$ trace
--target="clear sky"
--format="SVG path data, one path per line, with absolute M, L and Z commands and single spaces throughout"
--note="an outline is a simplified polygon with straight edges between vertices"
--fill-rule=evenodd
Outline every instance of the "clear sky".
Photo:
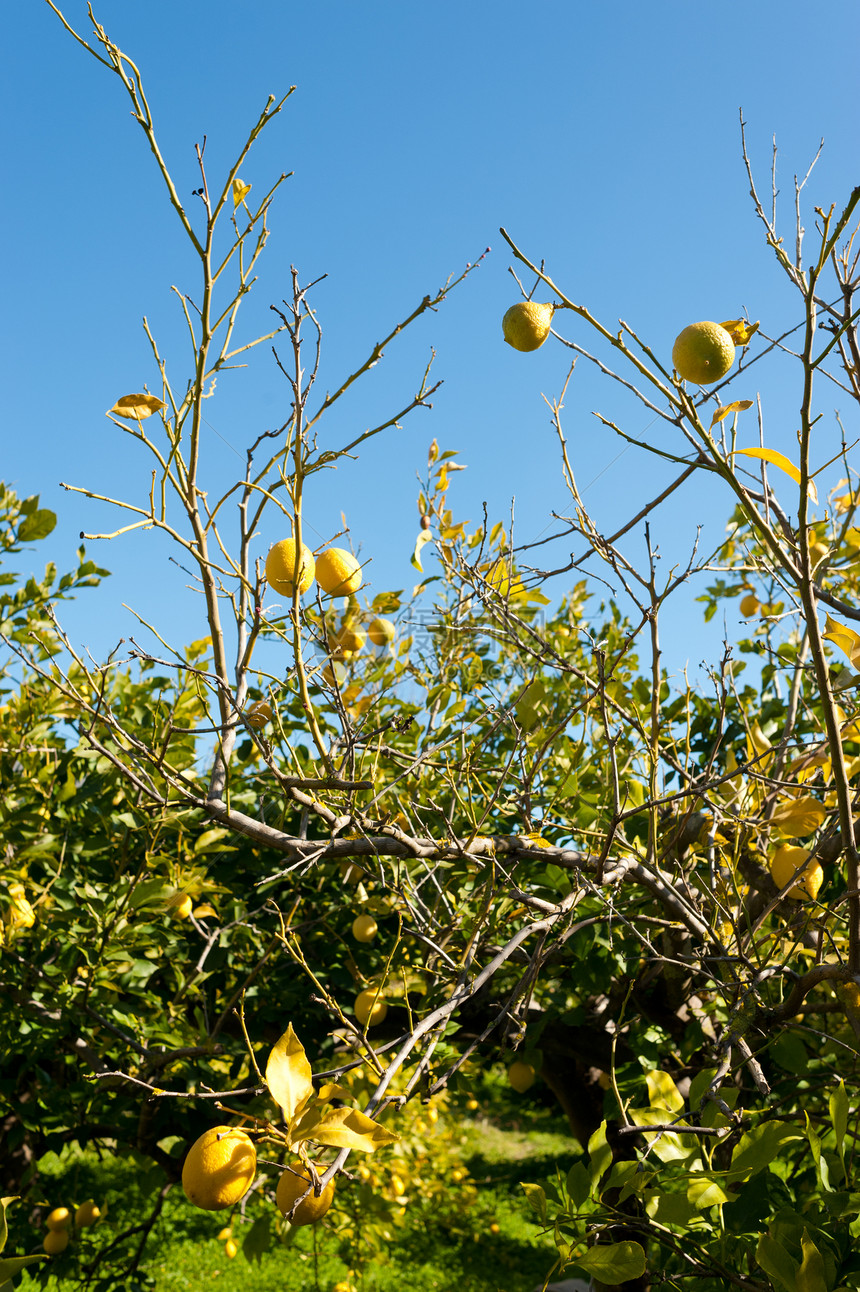
M 774 334 L 795 318 L 798 306 L 763 243 L 751 206 L 740 151 L 738 108 L 744 109 L 753 161 L 766 192 L 774 133 L 786 236 L 792 236 L 792 175 L 805 172 L 823 136 L 824 153 L 808 184 L 809 206 L 841 202 L 860 178 L 857 84 L 860 12 L 854 0 L 840 0 L 817 13 L 800 2 L 714 7 L 681 0 L 607 3 L 438 0 L 433 5 L 347 0 L 100 0 L 95 15 L 141 69 L 168 162 L 189 210 L 198 181 L 193 145 L 206 135 L 210 174 L 225 171 L 269 94 L 297 90 L 242 172 L 257 194 L 289 170 L 271 219 L 272 233 L 248 313 L 250 326 L 286 295 L 291 263 L 306 280 L 327 273 L 314 298 L 326 344 L 321 384 L 332 388 L 396 322 L 489 245 L 493 252 L 444 306 L 399 341 L 329 428 L 333 442 L 407 403 L 433 346 L 442 387 L 433 406 L 312 485 L 307 516 L 317 543 L 339 529 L 342 510 L 372 567 L 373 591 L 412 586 L 409 558 L 417 531 L 416 476 L 434 436 L 468 465 L 450 494 L 460 517 L 508 519 L 513 495 L 521 541 L 548 533 L 551 509 L 569 510 L 546 403 L 564 383 L 569 355 L 551 339 L 536 355 L 518 355 L 501 341 L 501 316 L 518 297 L 499 225 L 568 292 L 611 326 L 626 318 L 667 361 L 675 334 L 688 322 L 748 315 Z M 195 268 L 119 82 L 75 45 L 43 0 L 5 6 L 2 87 L 5 156 L 2 479 L 57 511 L 61 524 L 39 553 L 69 568 L 79 533 L 116 525 L 106 510 L 59 489 L 60 480 L 138 499 L 145 490 L 141 458 L 103 415 L 119 395 L 158 383 L 140 321 L 145 313 L 177 375 L 184 346 L 172 283 L 195 294 Z M 668 434 L 581 363 L 567 392 L 566 429 L 579 481 L 603 533 L 617 528 L 669 479 L 667 471 L 624 446 L 591 415 L 594 408 L 622 418 L 631 434 Z M 69 609 L 73 635 L 101 655 L 135 626 L 120 604 L 127 601 L 179 639 L 203 635 L 195 599 L 152 535 L 138 534 L 89 549 L 115 576 Z M 246 371 L 223 377 L 206 411 L 215 470 L 229 476 L 246 441 L 286 419 L 289 393 L 265 347 Z M 688 551 L 698 523 L 715 546 L 731 506 L 715 486 L 697 481 L 654 524 L 668 561 Z M 789 450 L 800 393 L 762 364 L 736 398 L 762 390 L 771 445 Z M 697 588 L 669 622 L 665 661 L 673 671 L 715 650 L 721 624 L 698 631 Z M 86 5 L 64 0 L 67 19 L 87 31 Z M 565 316 L 559 329 L 587 346 L 583 325 Z

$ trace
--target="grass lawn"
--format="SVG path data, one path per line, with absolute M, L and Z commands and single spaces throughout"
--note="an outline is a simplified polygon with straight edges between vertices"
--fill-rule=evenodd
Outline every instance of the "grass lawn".
M 329 1292 L 340 1281 L 349 1281 L 360 1292 L 452 1292 L 530 1292 L 543 1281 L 555 1260 L 555 1244 L 533 1224 L 519 1181 L 542 1181 L 568 1168 L 578 1152 L 564 1122 L 551 1111 L 530 1100 L 517 1105 L 516 1120 L 504 1106 L 489 1107 L 456 1127 L 458 1158 L 467 1167 L 469 1187 L 458 1194 L 458 1185 L 445 1183 L 440 1202 L 420 1196 L 371 1219 L 377 1230 L 375 1251 L 367 1252 L 362 1231 L 364 1213 L 357 1185 L 340 1185 L 335 1207 L 321 1226 L 291 1231 L 286 1245 L 278 1241 L 257 1260 L 249 1260 L 242 1250 L 232 1261 L 216 1236 L 225 1219 L 190 1207 L 178 1186 L 170 1192 L 152 1232 L 140 1272 L 122 1285 L 124 1292 L 145 1288 L 165 1292 L 211 1287 L 226 1292 Z M 91 1253 L 107 1245 L 114 1234 L 149 1215 L 159 1184 L 131 1161 L 108 1158 L 100 1163 L 92 1152 L 56 1163 L 56 1174 L 43 1173 L 41 1191 L 50 1205 L 93 1197 L 108 1203 L 107 1219 L 80 1237 L 73 1257 L 57 1256 L 40 1277 L 24 1272 L 19 1286 L 24 1291 L 68 1289 Z M 26 1251 L 37 1251 L 43 1233 L 30 1230 Z M 240 1247 L 250 1227 L 234 1221 L 233 1232 Z M 98 1280 L 89 1286 L 105 1292 L 121 1285 Z M 385 1178 L 384 1153 L 376 1167 Z M 7 1254 L 22 1252 L 20 1241 Z

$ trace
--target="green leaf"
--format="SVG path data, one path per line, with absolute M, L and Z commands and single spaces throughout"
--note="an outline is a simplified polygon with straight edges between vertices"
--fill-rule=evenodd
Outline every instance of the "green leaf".
M 575 1258 L 575 1264 L 593 1277 L 602 1282 L 613 1284 L 620 1283 L 640 1277 L 646 1269 L 646 1260 L 645 1251 L 639 1243 L 631 1241 L 625 1241 L 620 1243 L 595 1246 L 582 1255 Z
M 802 1138 L 801 1134 L 788 1123 L 778 1121 L 763 1123 L 744 1134 L 733 1152 L 730 1169 L 732 1175 L 755 1173 L 765 1168 L 776 1156 L 783 1144 Z
M 782 1245 L 767 1234 L 761 1234 L 756 1251 L 756 1261 L 769 1277 L 782 1286 L 786 1292 L 795 1292 L 797 1263 Z
M 676 1132 L 653 1132 L 653 1138 L 647 1140 L 652 1153 L 660 1161 L 666 1163 L 685 1160 L 699 1150 L 696 1141 L 689 1136 L 685 1139 Z M 668 1119 L 666 1109 L 631 1109 L 629 1115 L 633 1122 L 647 1134 L 649 1126 L 665 1124 Z
M 651 1189 L 646 1195 L 646 1212 L 649 1218 L 658 1224 L 679 1226 L 686 1229 L 697 1215 L 698 1208 L 681 1193 L 674 1193 Z
M 46 1253 L 21 1257 L 4 1259 L 0 1259 L 0 1284 L 10 1280 L 22 1270 L 35 1262 L 49 1260 L 50 1258 Z
M 732 1201 L 732 1195 L 726 1193 L 720 1184 L 713 1177 L 701 1176 L 691 1182 L 687 1190 L 687 1198 L 699 1210 Z
M 684 1107 L 684 1100 L 671 1077 L 660 1069 L 645 1073 L 650 1105 L 654 1108 L 661 1108 L 674 1112 L 680 1112 Z
M 270 1233 L 271 1215 L 267 1213 L 255 1219 L 242 1245 L 243 1254 L 249 1262 L 257 1261 L 261 1262 L 263 1254 L 268 1250 L 271 1244 Z
M 399 1139 L 399 1135 L 391 1132 L 358 1110 L 346 1108 L 339 1108 L 326 1113 L 320 1121 L 297 1136 L 295 1142 L 310 1140 L 330 1147 L 347 1148 L 370 1153 Z
M 588 1150 L 590 1159 L 589 1172 L 592 1186 L 596 1185 L 604 1173 L 612 1163 L 612 1152 L 607 1143 L 606 1134 L 606 1121 L 604 1120 L 596 1131 L 591 1135 L 588 1145 Z
M 303 1048 L 290 1025 L 271 1051 L 266 1068 L 265 1079 L 270 1092 L 282 1110 L 286 1122 L 290 1124 L 313 1096 L 312 1070 Z
M 795 1286 L 796 1292 L 828 1292 L 828 1287 L 824 1263 L 821 1253 L 809 1235 L 808 1230 L 804 1229 L 801 1242 L 802 1252 L 802 1262 L 797 1272 Z
M 19 526 L 17 536 L 18 541 L 25 542 L 33 542 L 43 539 L 53 531 L 57 522 L 56 513 L 47 509 L 38 509 L 26 517 Z
M 583 1162 L 577 1162 L 570 1169 L 567 1175 L 566 1186 L 569 1197 L 577 1209 L 586 1201 L 590 1192 L 590 1177 L 588 1169 Z
M 813 1127 L 807 1114 L 805 1114 L 807 1137 L 811 1148 L 823 1189 L 828 1192 L 833 1191 L 830 1182 L 828 1165 L 822 1153 L 820 1139 Z
M 829 1104 L 830 1115 L 836 1137 L 838 1154 L 842 1157 L 844 1139 L 847 1129 L 849 1109 L 849 1102 L 844 1083 L 841 1078 L 838 1087 L 830 1093 Z
M 542 1224 L 546 1224 L 547 1216 L 546 1195 L 544 1189 L 539 1185 L 531 1183 L 525 1183 L 521 1182 L 520 1186 L 523 1190 L 529 1204 L 538 1217 Z

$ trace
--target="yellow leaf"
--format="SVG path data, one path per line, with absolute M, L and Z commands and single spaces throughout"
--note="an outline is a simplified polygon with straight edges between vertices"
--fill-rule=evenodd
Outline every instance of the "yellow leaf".
M 854 630 L 839 624 L 827 615 L 823 639 L 831 641 L 842 650 L 854 666 L 860 665 L 860 636 Z
M 737 454 L 748 456 L 766 461 L 782 470 L 799 484 L 801 478 L 799 470 L 787 457 L 775 450 L 758 448 L 738 449 Z M 809 498 L 816 504 L 818 503 L 817 491 L 813 480 L 810 478 L 807 483 L 807 490 Z
M 747 751 L 748 759 L 751 760 L 755 757 L 764 754 L 772 748 L 772 744 L 763 732 L 756 721 L 750 727 L 747 738 Z
M 711 423 L 712 427 L 723 420 L 728 416 L 733 413 L 744 411 L 752 407 L 753 401 L 749 400 L 739 400 L 718 408 L 713 415 Z
M 234 211 L 251 190 L 252 185 L 243 183 L 240 178 L 236 177 L 232 183 L 232 190 Z
M 662 1108 L 672 1112 L 680 1112 L 684 1106 L 684 1100 L 671 1077 L 663 1071 L 655 1070 L 646 1073 L 646 1081 L 648 1089 L 649 1101 L 652 1108 Z
M 339 1108 L 329 1112 L 314 1126 L 297 1137 L 296 1142 L 300 1139 L 309 1139 L 326 1146 L 351 1149 L 370 1153 L 399 1139 L 398 1135 L 389 1131 L 358 1110 L 345 1108 Z
M 270 1092 L 281 1109 L 287 1123 L 291 1123 L 312 1097 L 314 1093 L 311 1067 L 304 1050 L 290 1024 L 272 1050 L 266 1067 L 265 1080 Z
M 813 797 L 808 796 L 782 803 L 775 810 L 771 818 L 771 825 L 781 833 L 793 837 L 805 837 L 820 827 L 827 815 L 824 805 Z
M 200 919 L 206 917 L 214 917 L 218 914 L 211 904 L 207 903 L 204 903 L 193 910 L 192 914 L 194 918 Z
M 326 1083 L 319 1089 L 318 1096 L 319 1100 L 324 1103 L 334 1098 L 347 1099 L 351 1097 L 349 1091 L 344 1087 L 334 1083 Z
M 417 537 L 413 554 L 411 558 L 411 562 L 413 566 L 423 573 L 423 567 L 421 563 L 421 551 L 426 544 L 432 540 L 432 534 L 426 530 L 422 530 Z
M 120 398 L 109 411 L 109 415 L 112 414 L 128 420 L 137 421 L 143 420 L 165 407 L 164 402 L 148 393 L 133 393 Z
M 742 319 L 723 321 L 721 325 L 730 335 L 735 345 L 745 346 L 759 327 L 759 322 L 751 323 Z

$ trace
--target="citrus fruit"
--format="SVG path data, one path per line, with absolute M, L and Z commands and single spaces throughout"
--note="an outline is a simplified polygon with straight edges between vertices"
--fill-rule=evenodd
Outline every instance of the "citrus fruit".
M 336 657 L 349 657 L 353 654 L 361 651 L 365 644 L 365 635 L 357 621 L 350 619 L 344 619 L 340 625 L 328 639 L 328 647 L 332 655 Z
M 396 1172 L 390 1176 L 389 1184 L 391 1191 L 398 1197 L 402 1196 L 406 1191 L 406 1185 L 402 1178 Z
M 49 1229 L 59 1231 L 67 1228 L 71 1219 L 71 1213 L 68 1207 L 59 1207 L 52 1210 L 47 1217 L 45 1223 Z
M 101 1211 L 91 1198 L 79 1206 L 76 1210 L 74 1220 L 75 1228 L 82 1228 L 92 1226 L 101 1217 Z
M 296 544 L 292 537 L 276 543 L 270 550 L 267 556 L 265 569 L 267 582 L 276 591 L 288 597 L 292 597 L 294 592 L 294 580 L 298 572 L 298 587 L 300 593 L 306 592 L 314 580 L 315 564 L 312 552 L 302 544 L 300 563 L 297 555 Z
M 746 618 L 756 614 L 760 606 L 758 599 L 754 593 L 749 593 L 741 599 L 739 606 L 739 610 L 742 616 Z
M 357 1020 L 361 1025 L 374 1026 L 382 1022 L 388 1013 L 388 1006 L 383 996 L 374 988 L 368 988 L 357 996 L 354 1005 L 354 1010 Z
M 54 1255 L 59 1254 L 65 1250 L 69 1243 L 70 1239 L 69 1232 L 65 1229 L 51 1229 L 46 1235 L 43 1241 L 43 1249 L 49 1255 Z
M 222 1125 L 211 1128 L 198 1138 L 189 1151 L 183 1166 L 182 1185 L 187 1198 L 193 1205 L 206 1210 L 218 1210 L 232 1206 L 242 1198 L 253 1182 L 256 1172 L 256 1150 L 248 1135 L 240 1129 Z
M 504 340 L 518 351 L 525 352 L 534 351 L 542 345 L 549 334 L 555 307 L 551 304 L 542 304 L 531 301 L 522 301 L 508 309 L 503 318 L 503 332 Z
M 344 549 L 334 547 L 326 550 L 316 558 L 316 578 L 322 589 L 331 596 L 348 596 L 357 592 L 362 583 L 361 566 L 352 553 Z
M 524 1093 L 533 1085 L 536 1075 L 532 1065 L 521 1060 L 515 1060 L 508 1070 L 508 1080 L 513 1089 L 519 1093 Z
M 353 922 L 351 931 L 354 939 L 359 942 L 366 943 L 372 941 L 376 935 L 378 930 L 377 922 L 370 914 L 365 914 L 357 917 Z
M 390 644 L 394 638 L 396 633 L 395 626 L 390 620 L 382 618 L 375 618 L 370 623 L 368 629 L 368 635 L 372 643 L 378 647 L 384 647 Z
M 735 346 L 729 333 L 719 324 L 707 320 L 687 326 L 676 338 L 672 353 L 673 365 L 684 380 L 703 385 L 714 384 L 727 374 L 734 360 Z
M 193 904 L 191 897 L 187 894 L 175 894 L 169 904 L 171 914 L 177 918 L 181 919 L 185 919 L 189 918 L 192 912 Z
M 479 1104 L 477 1100 L 473 1098 L 467 1100 L 465 1107 L 468 1111 L 473 1112 L 479 1109 Z
M 232 1227 L 228 1225 L 220 1230 L 217 1236 L 217 1240 L 225 1242 L 232 1238 Z
M 776 849 L 770 863 L 770 875 L 778 889 L 782 889 L 798 871 L 797 881 L 788 891 L 786 896 L 795 900 L 815 900 L 823 882 L 824 873 L 820 864 L 812 859 L 808 849 L 787 845 Z
M 284 1216 L 288 1215 L 296 1201 L 312 1186 L 312 1178 L 308 1170 L 297 1162 L 293 1167 L 285 1170 L 280 1177 L 276 1192 L 276 1201 L 279 1209 Z M 317 1223 L 325 1214 L 331 1205 L 335 1190 L 335 1183 L 332 1179 L 317 1197 L 311 1190 L 298 1206 L 290 1220 L 291 1225 L 298 1226 Z
M 231 1238 L 227 1240 L 225 1247 L 225 1254 L 229 1259 L 233 1259 L 238 1254 L 238 1247 L 235 1241 Z
M 271 705 L 266 701 L 261 700 L 254 703 L 245 711 L 245 717 L 246 721 L 251 728 L 255 730 L 261 730 L 272 719 L 273 713 Z

